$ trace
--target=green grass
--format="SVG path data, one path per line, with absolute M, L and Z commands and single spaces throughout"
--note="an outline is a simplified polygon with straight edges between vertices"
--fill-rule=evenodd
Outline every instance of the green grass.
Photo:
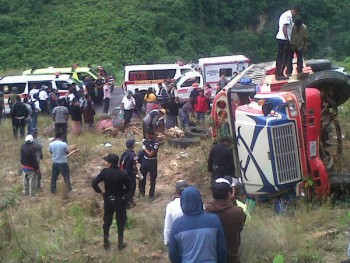
M 58 194 L 52 196 L 48 191 L 51 168 L 50 156 L 47 151 L 48 139 L 40 135 L 44 143 L 44 161 L 42 162 L 44 179 L 44 192 L 39 193 L 39 197 L 33 198 L 24 197 L 22 193 L 22 178 L 18 175 L 19 163 L 19 147 L 23 144 L 23 140 L 13 141 L 10 122 L 6 120 L 0 128 L 3 140 L 3 152 L 0 161 L 0 202 L 2 209 L 0 213 L 0 262 L 163 262 L 167 262 L 167 250 L 163 244 L 163 229 L 164 211 L 166 203 L 171 200 L 172 192 L 164 190 L 160 200 L 151 203 L 146 199 L 136 199 L 137 206 L 128 212 L 128 219 L 125 235 L 128 248 L 122 252 L 117 251 L 117 230 L 114 220 L 110 232 L 112 247 L 110 251 L 102 250 L 102 225 L 103 205 L 101 196 L 94 193 L 91 187 L 91 180 L 101 168 L 103 156 L 109 152 L 121 153 L 124 149 L 125 138 L 107 138 L 103 136 L 89 133 L 76 137 L 68 136 L 69 143 L 77 145 L 80 150 L 80 154 L 68 161 L 71 169 L 73 187 L 79 192 L 67 197 L 64 195 L 65 186 L 60 176 L 58 183 Z M 346 233 L 350 222 L 348 204 L 315 201 L 311 203 L 300 202 L 290 206 L 286 214 L 276 217 L 272 203 L 263 204 L 258 203 L 256 208 L 251 214 L 252 218 L 244 227 L 241 246 L 242 262 L 257 263 L 271 263 L 276 256 L 281 255 L 285 262 L 310 263 L 326 263 L 339 262 L 346 258 L 348 239 Z M 206 170 L 206 154 L 211 146 L 211 140 L 203 141 L 197 148 L 187 148 L 188 158 L 177 159 L 179 166 L 180 175 L 196 185 L 201 190 L 205 203 L 212 197 L 208 185 L 210 177 Z M 170 163 L 178 152 L 183 150 L 170 148 L 166 145 L 160 148 L 161 156 L 168 156 L 165 162 Z M 40 118 L 40 134 L 51 121 L 48 117 Z M 111 148 L 100 147 L 107 142 L 112 144 Z

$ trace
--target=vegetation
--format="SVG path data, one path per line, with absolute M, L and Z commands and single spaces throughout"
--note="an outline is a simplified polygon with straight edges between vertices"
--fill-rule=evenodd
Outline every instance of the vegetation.
M 167 250 L 164 246 L 162 235 L 165 205 L 172 199 L 174 191 L 173 187 L 176 179 L 183 178 L 200 188 L 204 201 L 209 201 L 211 197 L 209 185 L 210 178 L 205 169 L 206 156 L 211 146 L 211 141 L 202 141 L 200 146 L 187 149 L 184 155 L 183 150 L 166 147 L 161 147 L 159 156 L 159 176 L 157 182 L 156 200 L 151 203 L 146 199 L 136 198 L 137 206 L 128 211 L 128 220 L 125 235 L 128 246 L 123 252 L 117 251 L 117 230 L 114 221 L 111 230 L 112 248 L 108 251 L 102 250 L 102 221 L 103 205 L 100 195 L 96 194 L 91 187 L 91 180 L 101 168 L 101 157 L 108 152 L 121 153 L 124 148 L 125 138 L 109 138 L 89 133 L 76 137 L 69 136 L 68 141 L 80 149 L 79 155 L 71 158 L 69 162 L 71 170 L 73 187 L 78 191 L 65 195 L 66 188 L 61 176 L 58 181 L 58 192 L 54 195 L 49 192 L 51 166 L 50 155 L 44 149 L 44 160 L 41 164 L 44 188 L 37 197 L 24 197 L 22 193 L 22 180 L 18 171 L 20 162 L 18 150 L 23 141 L 13 141 L 11 131 L 11 123 L 8 119 L 0 125 L 0 132 L 3 137 L 3 148 L 13 150 L 4 152 L 0 161 L 0 226 L 0 262 L 159 262 L 169 262 L 167 258 Z M 315 202 L 306 204 L 302 201 L 289 205 L 288 210 L 282 215 L 275 215 L 273 203 L 258 204 L 252 214 L 252 219 L 247 222 L 244 228 L 241 247 L 242 261 L 254 263 L 270 263 L 275 259 L 284 257 L 284 262 L 309 263 L 326 263 L 339 262 L 345 258 L 348 241 L 348 226 L 350 222 L 348 203 Z M 49 140 L 40 133 L 51 122 L 50 118 L 40 116 L 39 131 L 44 144 L 44 148 L 48 149 Z M 349 105 L 343 104 L 341 119 L 346 121 Z M 113 143 L 110 148 L 101 147 L 107 142 Z M 344 145 L 350 147 L 348 140 Z M 137 149 L 141 146 L 137 144 Z
M 82 65 L 89 63 L 101 64 L 114 74 L 116 68 L 121 69 L 124 64 L 163 62 L 173 62 L 179 58 L 195 60 L 199 57 L 240 53 L 247 55 L 254 62 L 271 60 L 275 59 L 276 45 L 275 38 L 278 16 L 293 5 L 300 5 L 302 19 L 309 28 L 310 34 L 310 49 L 305 58 L 332 58 L 340 61 L 350 55 L 350 37 L 348 33 L 350 1 L 337 0 L 303 1 L 299 0 L 289 1 L 265 0 L 261 1 L 213 0 L 107 0 L 69 0 L 65 1 L 55 0 L 30 0 L 26 1 L 14 0 L 0 0 L 0 70 L 28 68 L 34 66 L 42 67 L 51 65 L 58 66 L 69 66 L 76 62 Z

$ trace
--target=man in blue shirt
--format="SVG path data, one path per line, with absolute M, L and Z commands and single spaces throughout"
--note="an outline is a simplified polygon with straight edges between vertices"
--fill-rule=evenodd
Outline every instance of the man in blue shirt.
M 51 189 L 51 193 L 55 193 L 56 191 L 56 184 L 58 177 L 58 175 L 61 173 L 68 188 L 68 192 L 72 192 L 72 188 L 70 180 L 70 174 L 69 167 L 67 161 L 67 154 L 69 154 L 69 149 L 67 143 L 62 140 L 62 133 L 59 131 L 55 133 L 55 140 L 49 144 L 49 150 L 52 155 L 52 159 L 53 163 L 52 168 Z

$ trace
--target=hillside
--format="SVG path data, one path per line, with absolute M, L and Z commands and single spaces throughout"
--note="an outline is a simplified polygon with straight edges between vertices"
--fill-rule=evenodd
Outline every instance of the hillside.
M 140 263 L 170 262 L 167 258 L 167 249 L 163 244 L 163 226 L 165 205 L 174 198 L 174 184 L 179 179 L 186 179 L 189 183 L 198 187 L 206 203 L 212 198 L 209 186 L 210 176 L 206 170 L 206 158 L 211 145 L 211 140 L 202 140 L 200 145 L 183 150 L 173 148 L 166 143 L 160 147 L 155 201 L 151 202 L 146 198 L 135 198 L 137 206 L 128 211 L 128 220 L 125 236 L 129 246 L 121 252 L 116 249 L 117 235 L 114 221 L 111 230 L 111 250 L 105 251 L 102 247 L 102 226 L 103 204 L 101 196 L 95 193 L 91 186 L 91 181 L 102 167 L 102 157 L 111 152 L 120 154 L 124 150 L 125 137 L 112 138 L 86 133 L 78 137 L 69 136 L 68 141 L 80 149 L 79 155 L 72 156 L 69 161 L 74 192 L 67 194 L 63 179 L 59 176 L 57 194 L 49 193 L 51 166 L 50 155 L 47 150 L 50 139 L 39 133 L 44 145 L 44 159 L 41 166 L 43 177 L 43 190 L 39 192 L 37 197 L 25 197 L 22 193 L 22 179 L 18 172 L 20 162 L 18 150 L 23 141 L 12 141 L 11 122 L 7 120 L 0 125 L 0 131 L 3 136 L 3 147 L 8 150 L 3 153 L 0 163 L 2 170 L 0 177 L 0 262 L 77 262 L 95 263 L 105 262 Z M 277 255 L 283 256 L 286 263 L 337 263 L 344 259 L 348 242 L 348 226 L 350 222 L 348 211 L 348 203 L 315 202 L 307 203 L 300 201 L 289 206 L 285 215 L 275 215 L 273 202 L 259 203 L 251 214 L 253 219 L 247 221 L 242 234 L 241 254 L 243 262 L 256 263 L 271 263 Z M 52 121 L 47 117 L 41 116 L 39 132 Z M 350 147 L 350 140 L 346 139 L 344 143 L 345 150 Z M 349 128 L 346 123 L 344 134 L 347 138 Z M 102 145 L 109 141 L 113 146 L 106 148 Z M 142 143 L 136 143 L 136 149 L 140 149 Z M 349 160 L 349 154 L 346 150 L 345 160 Z
M 85 65 L 89 63 L 103 64 L 108 71 L 112 72 L 126 64 L 162 62 L 172 62 L 179 58 L 195 60 L 199 57 L 237 53 L 242 53 L 251 58 L 253 62 L 271 60 L 275 59 L 276 45 L 274 39 L 277 28 L 277 19 L 280 14 L 294 4 L 299 5 L 301 10 L 300 16 L 309 27 L 310 35 L 310 50 L 305 58 L 315 58 L 326 57 L 341 60 L 350 55 L 350 37 L 348 33 L 350 2 L 338 0 L 332 1 L 323 0 L 319 1 L 252 1 L 222 0 L 135 0 L 131 1 L 123 0 L 30 0 L 26 1 L 16 0 L 0 0 L 0 71 L 11 69 L 22 69 L 34 66 L 69 66 L 74 63 Z

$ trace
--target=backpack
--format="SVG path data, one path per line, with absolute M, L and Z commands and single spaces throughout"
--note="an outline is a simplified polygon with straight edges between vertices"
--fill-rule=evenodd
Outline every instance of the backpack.
M 35 93 L 31 96 L 34 98 L 34 99 L 39 100 L 39 92 Z

